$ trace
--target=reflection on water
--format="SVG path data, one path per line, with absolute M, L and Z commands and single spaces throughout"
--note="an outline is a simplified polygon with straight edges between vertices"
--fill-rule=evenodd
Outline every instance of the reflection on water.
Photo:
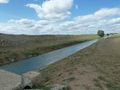
M 83 43 L 74 45 L 64 48 L 50 52 L 39 56 L 28 59 L 23 60 L 13 63 L 6 65 L 0 67 L 0 69 L 3 69 L 14 73 L 21 74 L 22 74 L 29 71 L 34 70 L 39 68 L 40 69 L 41 69 L 55 62 L 60 60 L 73 54 L 79 51 L 80 50 L 85 48 L 91 45 L 96 42 L 98 41 L 96 40 L 91 40 L 93 41 L 88 41 Z

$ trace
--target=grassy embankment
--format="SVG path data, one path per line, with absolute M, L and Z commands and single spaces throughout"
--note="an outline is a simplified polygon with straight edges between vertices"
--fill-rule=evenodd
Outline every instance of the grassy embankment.
M 55 63 L 40 71 L 41 72 L 41 76 L 37 77 L 35 83 L 34 82 L 35 87 L 40 88 L 40 87 L 45 88 L 49 90 L 49 85 L 58 84 L 63 84 L 68 85 L 71 90 L 120 90 L 120 36 L 119 38 L 118 36 L 113 38 L 113 37 L 106 39 L 101 40 L 95 44 L 85 49 L 84 49 L 76 54 L 69 57 L 65 59 Z
M 68 35 L 64 36 L 60 35 L 59 37 L 59 35 L 55 36 L 50 35 L 42 36 L 34 36 L 18 35 L 5 35 L 1 34 L 0 37 L 0 65 L 1 65 L 13 62 L 14 61 L 21 60 L 27 58 L 33 57 L 50 51 L 61 48 L 71 45 L 82 42 L 89 40 L 94 39 L 98 37 L 97 35 L 86 35 L 70 36 Z

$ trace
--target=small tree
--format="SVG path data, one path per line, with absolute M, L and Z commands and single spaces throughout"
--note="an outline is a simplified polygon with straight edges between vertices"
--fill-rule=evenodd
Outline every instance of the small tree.
M 105 34 L 103 30 L 98 30 L 97 35 L 101 36 L 99 37 L 104 37 Z

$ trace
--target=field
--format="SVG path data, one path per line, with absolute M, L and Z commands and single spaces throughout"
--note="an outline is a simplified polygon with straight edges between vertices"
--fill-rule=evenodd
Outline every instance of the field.
M 14 62 L 20 60 L 33 57 L 47 52 L 61 48 L 72 45 L 78 43 L 93 39 L 98 38 L 98 36 L 96 35 L 78 35 L 74 36 L 73 34 L 73 36 L 69 35 L 63 36 L 65 35 L 45 35 L 37 36 L 17 35 L 8 35 L 0 34 L 0 65 L 1 65 Z
M 40 70 L 41 74 L 41 76 L 38 76 L 35 81 L 34 84 L 35 85 L 34 88 L 47 88 L 44 90 L 46 90 L 52 86 L 50 85 L 58 84 L 62 85 L 60 84 L 66 85 L 68 86 L 70 90 L 120 90 L 120 37 L 113 37 L 115 38 L 101 39 L 100 41 L 93 45 L 87 48 L 86 48 L 79 52 L 71 56 L 53 64 L 42 70 Z

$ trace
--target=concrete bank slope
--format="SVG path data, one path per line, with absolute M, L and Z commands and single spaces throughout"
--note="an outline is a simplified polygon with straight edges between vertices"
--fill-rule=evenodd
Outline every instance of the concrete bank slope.
M 21 83 L 22 81 L 21 80 L 21 76 L 16 74 L 12 73 L 2 70 L 0 70 L 0 90 L 11 90 L 15 89 L 20 88 Z
M 6 71 L 0 69 L 0 90 L 17 90 L 28 89 L 32 88 L 33 84 L 32 86 L 32 82 L 34 79 L 35 78 L 38 76 L 40 76 L 40 73 L 33 71 L 27 72 L 22 75 L 15 74 L 10 72 Z

